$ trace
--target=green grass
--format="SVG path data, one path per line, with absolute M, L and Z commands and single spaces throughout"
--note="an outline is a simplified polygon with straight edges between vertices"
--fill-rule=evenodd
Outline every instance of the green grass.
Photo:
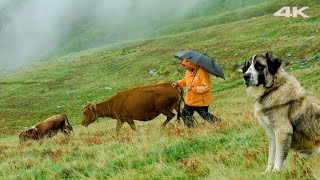
M 307 19 L 275 18 L 268 11 L 255 18 L 244 18 L 220 24 L 209 24 L 199 29 L 190 29 L 181 33 L 167 33 L 166 35 L 133 41 L 122 42 L 104 47 L 79 52 L 47 60 L 0 79 L 0 177 L 7 179 L 53 179 L 68 178 L 77 179 L 82 178 L 101 179 L 107 177 L 111 179 L 172 179 L 202 178 L 211 179 L 320 179 L 320 156 L 298 160 L 296 152 L 290 152 L 288 164 L 284 170 L 278 173 L 261 174 L 266 167 L 267 162 L 268 140 L 263 130 L 254 119 L 252 110 L 253 100 L 247 97 L 240 73 L 236 71 L 240 62 L 254 54 L 271 50 L 288 64 L 286 70 L 295 75 L 309 93 L 320 96 L 319 75 L 320 66 L 319 59 L 319 11 L 320 5 L 312 5 L 306 12 L 311 18 Z M 211 76 L 213 100 L 209 110 L 222 118 L 222 122 L 214 125 L 207 124 L 198 117 L 200 124 L 196 129 L 187 129 L 173 121 L 162 131 L 160 125 L 166 117 L 162 116 L 148 122 L 136 122 L 139 133 L 134 132 L 126 124 L 118 137 L 115 132 L 116 121 L 108 118 L 100 119 L 87 128 L 81 127 L 82 110 L 87 101 L 100 102 L 118 92 L 132 87 L 156 83 L 160 81 L 175 81 L 182 78 L 183 72 L 173 54 L 184 49 L 208 50 L 208 54 L 220 63 L 226 75 L 226 81 Z M 68 138 L 61 134 L 49 139 L 19 143 L 18 138 L 19 132 L 52 115 L 65 112 L 74 128 L 75 133 Z M 195 25 L 199 19 L 210 22 L 212 17 L 205 13 L 200 17 L 193 17 Z M 272 3 L 253 4 L 253 7 L 272 7 Z M 239 8 L 239 13 L 244 13 L 250 6 Z M 150 76 L 149 70 L 155 70 L 159 76 Z M 223 12 L 216 16 L 223 18 Z
M 193 8 L 189 13 L 189 15 L 179 18 L 172 18 L 169 13 L 156 18 L 149 19 L 143 21 L 135 19 L 134 13 L 131 18 L 133 23 L 129 23 L 119 29 L 115 29 L 109 24 L 99 24 L 87 20 L 74 27 L 72 32 L 60 43 L 59 47 L 58 47 L 46 57 L 55 57 L 67 54 L 71 52 L 76 52 L 103 45 L 123 41 L 129 39 L 135 39 L 142 38 L 146 36 L 151 37 L 176 34 L 187 32 L 209 27 L 215 25 L 224 24 L 259 17 L 266 15 L 271 15 L 281 7 L 286 6 L 297 6 L 299 7 L 308 6 L 312 7 L 319 4 L 316 0 L 271 0 L 267 1 L 261 0 L 217 0 L 213 1 L 204 1 L 201 6 Z M 316 18 L 310 18 L 310 20 L 316 20 Z M 308 10 L 305 11 L 308 15 Z

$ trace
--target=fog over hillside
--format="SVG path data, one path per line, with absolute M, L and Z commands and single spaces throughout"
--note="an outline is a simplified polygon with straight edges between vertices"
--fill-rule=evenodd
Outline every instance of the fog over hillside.
M 46 55 L 59 46 L 70 34 L 75 32 L 79 26 L 84 23 L 89 23 L 95 26 L 106 26 L 109 32 L 105 34 L 106 40 L 106 44 L 108 39 L 113 33 L 122 32 L 124 39 L 129 39 L 136 38 L 138 34 L 149 34 L 157 28 L 156 23 L 163 24 L 178 20 L 187 16 L 194 10 L 208 0 L 151 0 L 75 0 L 26 0 L 22 1 L 16 0 L 0 0 L 0 69 L 15 66 L 25 65 Z

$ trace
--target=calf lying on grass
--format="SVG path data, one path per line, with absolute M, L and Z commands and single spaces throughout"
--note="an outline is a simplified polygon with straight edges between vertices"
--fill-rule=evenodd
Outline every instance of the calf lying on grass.
M 23 141 L 25 141 L 29 139 L 38 140 L 44 137 L 52 137 L 57 134 L 59 130 L 65 134 L 70 134 L 70 132 L 74 130 L 68 121 L 68 120 L 66 115 L 55 115 L 35 125 L 29 129 L 20 133 L 19 135 L 19 139 Z

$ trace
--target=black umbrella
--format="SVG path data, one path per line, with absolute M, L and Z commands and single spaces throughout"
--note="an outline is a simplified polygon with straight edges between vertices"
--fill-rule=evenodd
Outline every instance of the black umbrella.
M 218 77 L 225 79 L 224 75 L 220 66 L 217 62 L 212 59 L 207 55 L 196 51 L 190 50 L 185 50 L 175 54 L 174 57 L 175 57 L 181 60 L 186 59 L 186 61 L 190 61 L 202 67 L 210 73 Z

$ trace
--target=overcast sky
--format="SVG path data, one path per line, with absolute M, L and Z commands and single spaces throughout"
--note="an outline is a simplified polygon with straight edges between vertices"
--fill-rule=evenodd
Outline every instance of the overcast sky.
M 70 31 L 77 25 L 86 19 L 97 25 L 109 25 L 111 29 L 115 31 L 119 30 L 124 31 L 127 25 L 137 22 L 164 21 L 168 20 L 168 22 L 177 19 L 185 17 L 194 9 L 207 0 L 0 0 L 0 66 L 6 67 L 14 65 L 14 66 L 27 64 L 38 59 L 47 54 L 57 47 Z M 153 28 L 140 26 L 140 30 L 148 31 L 152 32 Z

